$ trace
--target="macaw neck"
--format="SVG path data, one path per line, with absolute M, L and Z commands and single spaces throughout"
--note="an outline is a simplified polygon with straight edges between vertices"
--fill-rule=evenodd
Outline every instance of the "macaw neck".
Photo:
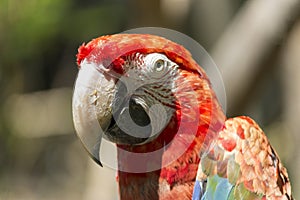
M 159 200 L 159 170 L 156 171 L 144 173 L 136 173 L 124 172 L 118 171 L 118 176 L 117 178 L 119 186 L 119 190 L 120 200 L 130 200 L 134 199 L 139 200 L 139 199 L 152 200 Z
M 144 168 L 145 169 L 150 166 L 161 166 L 161 168 L 153 171 L 147 171 L 139 173 L 119 171 L 117 179 L 119 183 L 120 197 L 121 200 L 139 199 L 148 200 L 158 200 L 179 199 L 191 199 L 199 162 L 200 161 L 199 154 L 202 142 L 196 138 L 188 147 L 184 153 L 172 161 L 167 159 L 177 154 L 177 150 L 181 148 L 179 147 L 187 144 L 185 138 L 181 139 L 175 137 L 170 146 L 160 155 L 158 154 L 154 157 L 136 162 L 133 157 L 124 156 L 124 152 L 120 147 L 118 150 L 118 157 L 119 167 L 124 169 L 124 165 L 126 165 L 127 169 L 135 169 L 138 165 L 140 169 Z M 171 163 L 164 166 L 166 160 Z
M 120 200 L 130 200 L 134 199 L 139 200 L 172 200 L 176 199 L 191 200 L 194 186 L 194 182 L 195 178 L 188 182 L 175 185 L 172 187 L 167 183 L 165 179 L 161 178 L 160 175 L 161 169 L 156 171 L 136 174 L 137 173 L 118 172 L 119 192 L 120 196 Z
M 192 121 L 187 121 L 180 123 L 174 121 L 162 132 L 160 136 L 153 141 L 147 144 L 139 146 L 128 146 L 118 145 L 118 162 L 119 167 L 118 176 L 120 195 L 121 200 L 133 199 L 158 200 L 178 199 L 179 196 L 182 199 L 191 199 L 193 191 L 194 182 L 196 177 L 198 166 L 200 159 L 199 154 L 206 135 L 214 135 L 222 126 L 225 118 L 222 112 L 216 112 L 218 117 L 214 116 L 208 122 L 202 118 L 198 124 Z M 160 149 L 164 149 L 155 154 L 150 154 L 150 156 L 136 157 L 136 153 L 144 155 L 150 152 L 154 152 Z M 165 144 L 168 144 L 166 148 L 163 148 Z M 127 154 L 131 151 L 133 154 Z M 133 171 L 138 168 L 138 171 Z
M 177 118 L 174 117 L 166 129 L 154 140 L 146 144 L 138 146 L 134 146 L 118 145 L 118 167 L 119 165 L 118 177 L 120 196 L 120 200 L 139 199 L 151 200 L 166 199 L 171 195 L 167 195 L 166 198 L 161 198 L 170 192 L 175 183 L 176 170 L 169 170 L 166 164 L 166 159 L 172 153 L 173 149 L 172 145 L 177 134 L 178 128 Z M 173 179 L 171 184 L 169 183 L 171 179 Z M 183 156 L 181 154 L 177 157 Z M 164 156 L 165 154 L 169 155 Z

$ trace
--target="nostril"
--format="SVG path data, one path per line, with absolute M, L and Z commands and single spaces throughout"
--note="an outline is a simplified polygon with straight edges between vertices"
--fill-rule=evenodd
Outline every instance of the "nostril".
M 129 102 L 129 112 L 130 116 L 133 121 L 134 122 L 138 125 L 143 127 L 149 125 L 150 123 L 150 118 L 143 107 L 142 106 L 142 105 L 137 102 L 134 98 L 131 98 Z

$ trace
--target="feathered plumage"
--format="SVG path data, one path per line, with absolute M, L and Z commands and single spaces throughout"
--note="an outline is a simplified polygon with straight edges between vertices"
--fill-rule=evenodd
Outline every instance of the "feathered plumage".
M 74 91 L 73 108 L 74 124 L 79 136 L 83 141 L 94 158 L 100 162 L 99 153 L 99 147 L 102 134 L 111 141 L 116 143 L 118 148 L 118 178 L 121 200 L 142 199 L 160 200 L 177 199 L 192 199 L 193 191 L 195 185 L 194 199 L 210 199 L 211 195 L 226 199 L 241 197 L 247 195 L 258 197 L 281 194 L 286 196 L 291 195 L 289 182 L 285 169 L 279 161 L 275 152 L 270 146 L 264 134 L 253 121 L 245 117 L 231 119 L 227 120 L 218 102 L 209 80 L 203 69 L 194 61 L 190 53 L 182 46 L 159 36 L 140 34 L 117 34 L 97 38 L 79 48 L 77 56 L 77 62 L 79 66 L 79 74 Z M 96 133 L 97 123 L 101 128 L 103 132 Z M 267 153 L 261 153 L 261 148 L 267 148 Z M 274 192 L 268 191 L 270 187 L 274 188 Z M 195 182 L 198 169 L 197 183 Z

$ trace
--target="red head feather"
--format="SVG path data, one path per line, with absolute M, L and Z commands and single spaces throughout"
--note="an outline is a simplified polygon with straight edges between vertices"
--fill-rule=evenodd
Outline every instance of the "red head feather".
M 77 64 L 79 65 L 85 59 L 90 62 L 101 63 L 106 67 L 113 65 L 113 66 L 118 68 L 122 62 L 122 57 L 130 54 L 134 52 L 145 53 L 143 54 L 154 53 L 161 53 L 165 54 L 168 58 L 182 67 L 190 71 L 194 71 L 199 73 L 200 75 L 205 74 L 203 71 L 193 59 L 189 51 L 188 51 L 182 46 L 167 39 L 155 35 L 141 34 L 116 34 L 114 35 L 109 35 L 100 37 L 93 40 L 86 44 L 81 45 L 78 50 L 77 59 Z

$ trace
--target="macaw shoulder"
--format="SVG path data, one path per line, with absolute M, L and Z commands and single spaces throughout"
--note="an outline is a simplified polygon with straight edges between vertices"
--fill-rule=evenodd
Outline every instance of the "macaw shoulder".
M 258 125 L 255 121 L 248 117 L 244 116 L 232 118 L 226 120 L 223 128 L 217 135 L 215 139 L 207 150 L 202 153 L 197 175 L 197 180 L 202 188 L 202 197 L 212 193 L 212 187 L 215 193 L 217 185 L 227 185 L 234 193 L 227 191 L 226 195 L 230 196 L 234 195 L 235 198 L 248 196 L 249 194 L 254 195 L 259 199 L 265 197 L 268 199 L 292 199 L 291 194 L 291 187 L 287 172 L 280 161 L 279 157 L 271 145 L 262 129 Z

